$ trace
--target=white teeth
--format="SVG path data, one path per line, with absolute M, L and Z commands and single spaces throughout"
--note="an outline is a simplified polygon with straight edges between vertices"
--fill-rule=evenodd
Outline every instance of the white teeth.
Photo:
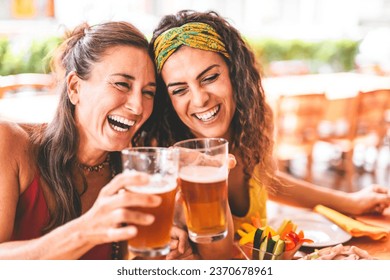
M 135 121 L 130 120 L 126 119 L 123 117 L 122 117 L 115 115 L 111 115 L 107 117 L 117 122 L 122 123 L 129 126 L 133 126 L 135 123 Z
M 122 124 L 126 126 L 127 127 L 123 127 L 116 125 L 114 124 L 116 123 L 109 122 L 110 126 L 115 130 L 119 132 L 125 132 L 129 130 L 131 126 L 135 125 L 135 121 L 126 119 L 126 118 L 115 115 L 111 115 L 107 117 L 109 118 L 108 119 Z
M 117 126 L 112 125 L 112 128 L 117 131 L 119 132 L 123 132 L 128 131 L 128 129 L 122 128 L 121 128 Z
M 196 117 L 201 120 L 204 121 L 210 120 L 213 116 L 214 117 L 219 110 L 220 106 L 217 106 L 215 107 L 209 111 L 205 113 L 203 113 L 195 114 Z

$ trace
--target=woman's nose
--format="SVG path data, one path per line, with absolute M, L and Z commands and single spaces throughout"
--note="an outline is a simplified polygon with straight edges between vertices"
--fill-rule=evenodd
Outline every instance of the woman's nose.
M 206 105 L 210 98 L 209 93 L 199 88 L 192 90 L 191 102 L 194 106 L 199 107 L 203 107 Z
M 137 115 L 141 115 L 143 112 L 142 93 L 140 92 L 131 92 L 128 97 L 125 105 L 126 109 L 130 110 L 133 114 Z

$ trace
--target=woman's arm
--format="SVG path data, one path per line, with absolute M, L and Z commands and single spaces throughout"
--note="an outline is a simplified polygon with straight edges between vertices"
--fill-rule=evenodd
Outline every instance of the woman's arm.
M 0 225 L 0 259 L 40 259 L 63 258 L 76 258 L 82 255 L 89 247 L 81 243 L 78 235 L 77 225 L 75 221 L 48 234 L 41 238 L 25 241 L 10 241 L 13 232 L 16 215 L 16 211 L 20 195 L 24 190 L 23 188 L 29 184 L 35 172 L 31 169 L 33 158 L 31 154 L 32 147 L 30 143 L 28 133 L 18 125 L 9 123 L 0 123 L 0 130 Z
M 137 231 L 135 225 L 147 225 L 153 222 L 153 216 L 130 210 L 129 207 L 137 206 L 142 207 L 155 207 L 162 201 L 158 196 L 136 194 L 121 190 L 128 185 L 145 183 L 145 178 L 124 174 L 119 174 L 101 190 L 97 199 L 92 207 L 84 215 L 57 228 L 42 237 L 31 240 L 17 241 L 10 241 L 13 233 L 17 206 L 21 192 L 21 185 L 26 185 L 25 181 L 32 180 L 24 178 L 26 173 L 26 165 L 23 161 L 30 161 L 29 152 L 31 148 L 28 144 L 28 138 L 14 125 L 0 123 L 0 244 L 0 259 L 77 259 L 93 247 L 99 244 L 130 239 L 136 235 Z M 124 224 L 133 224 L 132 226 L 121 226 Z
M 145 178 L 135 177 L 128 174 L 119 174 L 101 190 L 96 201 L 90 210 L 83 215 L 59 227 L 47 234 L 39 238 L 33 240 L 12 242 L 5 242 L 8 240 L 1 240 L 0 249 L 0 258 L 7 259 L 77 259 L 93 247 L 99 244 L 127 240 L 133 237 L 137 234 L 137 229 L 135 225 L 149 225 L 154 221 L 154 217 L 148 214 L 144 214 L 140 212 L 131 210 L 132 207 L 157 207 L 161 202 L 161 198 L 157 196 L 132 193 L 127 191 L 120 191 L 126 186 L 145 183 Z M 122 224 L 130 224 L 125 226 Z
M 14 221 L 16 213 L 16 209 L 20 192 L 21 192 L 20 187 L 19 168 L 18 159 L 25 149 L 25 140 L 19 138 L 23 135 L 21 130 L 19 130 L 17 126 L 7 123 L 1 122 L 0 125 L 0 226 L 0 242 L 10 239 L 13 232 Z M 0 251 L 0 257 L 1 255 L 1 249 Z
M 311 208 L 318 204 L 324 205 L 344 213 L 350 214 L 377 213 L 381 213 L 384 209 L 390 205 L 390 194 L 387 188 L 379 186 L 370 186 L 365 188 L 360 191 L 352 193 L 348 193 L 341 191 L 319 186 L 296 178 L 288 174 L 277 171 L 277 177 L 281 180 L 281 184 L 276 184 L 274 187 L 274 191 L 270 190 L 269 195 L 270 199 L 290 205 Z
M 82 235 L 79 229 L 78 221 L 74 220 L 66 224 L 39 238 L 31 240 L 13 241 L 7 241 L 3 240 L 0 244 L 0 259 L 31 259 L 35 260 L 44 259 L 77 259 L 93 247 Z

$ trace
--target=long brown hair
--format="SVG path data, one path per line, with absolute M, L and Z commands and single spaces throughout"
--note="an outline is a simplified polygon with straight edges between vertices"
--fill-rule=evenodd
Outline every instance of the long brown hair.
M 70 101 L 67 94 L 66 76 L 74 70 L 81 79 L 88 79 L 94 64 L 98 62 L 108 49 L 117 46 L 126 45 L 148 50 L 148 43 L 144 35 L 132 25 L 126 22 L 108 22 L 92 26 L 85 23 L 80 25 L 66 35 L 66 39 L 60 46 L 52 60 L 52 67 L 57 76 L 57 80 L 61 82 L 60 87 L 60 97 L 58 107 L 53 120 L 43 131 L 39 131 L 36 140 L 38 144 L 38 164 L 42 177 L 47 183 L 55 199 L 55 208 L 51 213 L 50 221 L 44 231 L 48 231 L 77 217 L 81 214 L 81 203 L 80 196 L 73 181 L 74 176 L 72 172 L 76 163 L 76 155 L 79 143 L 79 137 L 74 117 L 75 106 Z M 111 153 L 111 161 L 117 172 L 120 167 L 119 153 Z M 86 182 L 84 178 L 84 191 L 86 187 Z
M 155 30 L 149 46 L 152 52 L 155 39 L 166 30 L 191 22 L 201 22 L 206 23 L 213 27 L 221 37 L 230 58 L 227 62 L 229 69 L 229 74 L 234 91 L 234 98 L 237 108 L 231 124 L 234 132 L 234 138 L 231 144 L 231 149 L 236 149 L 243 161 L 245 178 L 250 179 L 256 166 L 257 179 L 269 186 L 269 181 L 274 180 L 272 153 L 273 145 L 273 128 L 272 111 L 266 102 L 259 72 L 254 54 L 237 30 L 226 20 L 213 11 L 204 13 L 185 10 L 176 14 L 164 16 Z M 158 93 L 156 94 L 153 114 L 143 127 L 143 133 L 139 130 L 138 141 L 143 145 L 148 145 L 156 141 L 161 146 L 169 146 L 177 141 L 194 137 L 177 115 L 172 105 L 160 74 L 158 80 Z

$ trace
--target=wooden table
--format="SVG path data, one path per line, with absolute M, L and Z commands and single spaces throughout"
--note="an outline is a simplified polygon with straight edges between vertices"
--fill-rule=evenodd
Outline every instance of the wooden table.
M 372 256 L 379 259 L 386 260 L 390 260 L 390 238 L 384 241 L 374 241 L 371 239 L 367 237 L 362 237 L 358 238 L 353 238 L 348 242 L 344 244 L 347 245 L 353 245 L 365 250 Z
M 367 237 L 362 237 L 360 238 L 353 238 L 345 245 L 352 245 L 357 246 L 369 252 L 373 256 L 379 259 L 383 259 L 390 260 L 390 237 L 386 240 L 380 241 L 374 241 Z M 355 218 L 358 220 L 370 224 L 377 226 L 380 226 L 386 228 L 390 231 L 390 208 L 388 208 L 384 211 L 383 216 L 377 215 L 369 215 L 359 216 Z
M 373 240 L 368 237 L 352 237 L 352 239 L 342 245 L 349 245 L 356 246 L 367 251 L 370 255 L 374 257 L 379 259 L 390 260 L 390 237 L 386 240 L 381 240 L 377 241 Z M 313 212 L 309 209 L 307 209 L 287 206 L 270 201 L 266 203 L 267 205 L 268 214 L 270 223 L 272 224 L 272 221 L 278 220 L 286 218 L 291 218 L 293 222 L 295 217 L 298 215 L 309 215 Z M 356 217 L 356 219 L 360 220 L 367 223 L 380 226 L 387 228 L 390 233 L 390 208 L 387 208 L 385 211 L 383 216 L 371 216 L 369 215 Z M 305 253 L 310 253 L 314 251 L 314 248 L 303 248 L 303 247 L 299 250 Z

